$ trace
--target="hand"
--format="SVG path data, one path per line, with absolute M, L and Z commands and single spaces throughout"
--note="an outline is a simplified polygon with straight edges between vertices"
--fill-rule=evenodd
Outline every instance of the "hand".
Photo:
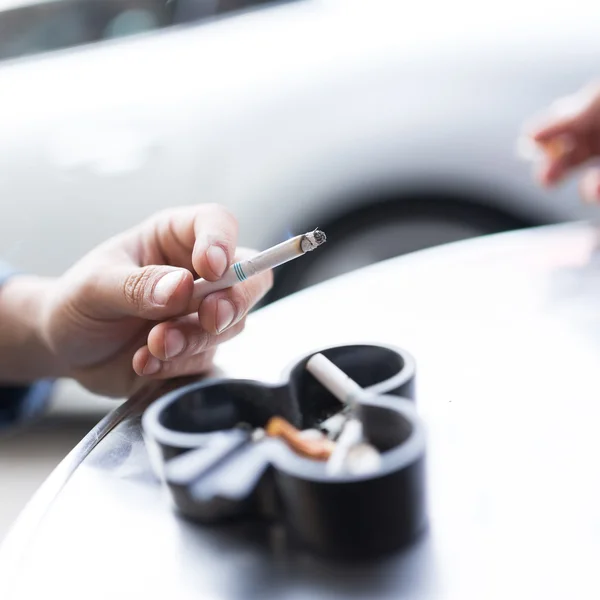
M 539 172 L 540 182 L 546 186 L 553 186 L 572 174 L 574 170 L 600 155 L 600 86 L 590 86 L 571 96 L 558 101 L 551 109 L 544 120 L 544 124 L 536 128 L 530 137 L 546 151 L 546 157 Z M 580 190 L 584 199 L 590 202 L 600 201 L 600 169 L 591 168 L 586 171 L 581 179 Z
M 90 389 L 108 395 L 128 395 L 147 378 L 159 379 L 198 374 L 210 369 L 216 347 L 242 331 L 247 312 L 270 288 L 273 279 L 270 272 L 255 276 L 231 288 L 208 295 L 197 307 L 192 302 L 193 279 L 198 276 L 213 281 L 219 279 L 230 265 L 248 251 L 236 250 L 237 224 L 233 216 L 214 204 L 165 210 L 96 248 L 50 286 L 41 321 L 42 336 L 60 363 L 63 374 L 73 377 Z M 190 315 L 190 308 L 200 309 Z

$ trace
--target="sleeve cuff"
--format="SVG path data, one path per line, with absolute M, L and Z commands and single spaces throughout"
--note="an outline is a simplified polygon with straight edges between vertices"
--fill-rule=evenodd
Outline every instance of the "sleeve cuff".
M 49 402 L 53 381 L 51 380 L 41 380 L 27 387 L 8 386 L 0 387 L 0 431 L 9 427 L 20 424 L 33 419 L 41 415 L 45 410 Z
M 42 380 L 28 386 L 16 386 L 0 385 L 0 431 L 9 427 L 20 424 L 37 417 L 46 409 L 49 401 L 53 380 Z M 11 277 L 20 272 L 0 261 L 0 287 Z

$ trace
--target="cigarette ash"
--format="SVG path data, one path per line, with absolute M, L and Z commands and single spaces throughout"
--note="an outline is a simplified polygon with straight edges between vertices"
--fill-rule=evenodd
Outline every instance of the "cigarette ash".
M 311 251 L 315 249 L 321 245 L 326 242 L 327 238 L 325 233 L 319 229 L 315 229 L 314 231 L 304 234 L 301 238 L 300 244 L 303 252 L 307 252 Z

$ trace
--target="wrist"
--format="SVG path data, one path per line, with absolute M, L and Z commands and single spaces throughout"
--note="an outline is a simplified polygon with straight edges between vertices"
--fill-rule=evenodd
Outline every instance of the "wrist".
M 64 369 L 44 337 L 44 319 L 45 307 L 51 295 L 55 281 L 54 279 L 23 275 L 14 275 L 0 287 L 0 379 L 3 383 L 22 384 L 45 378 L 62 377 Z

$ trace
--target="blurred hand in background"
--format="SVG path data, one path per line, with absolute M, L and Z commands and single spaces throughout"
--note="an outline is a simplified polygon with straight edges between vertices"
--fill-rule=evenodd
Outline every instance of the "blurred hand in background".
M 531 137 L 544 151 L 545 156 L 538 173 L 539 180 L 544 186 L 552 187 L 571 175 L 578 167 L 587 166 L 580 180 L 580 190 L 583 197 L 588 203 L 600 202 L 600 168 L 593 167 L 593 161 L 600 156 L 600 85 L 591 85 L 570 96 L 559 100 L 550 108 L 540 124 L 531 132 Z

